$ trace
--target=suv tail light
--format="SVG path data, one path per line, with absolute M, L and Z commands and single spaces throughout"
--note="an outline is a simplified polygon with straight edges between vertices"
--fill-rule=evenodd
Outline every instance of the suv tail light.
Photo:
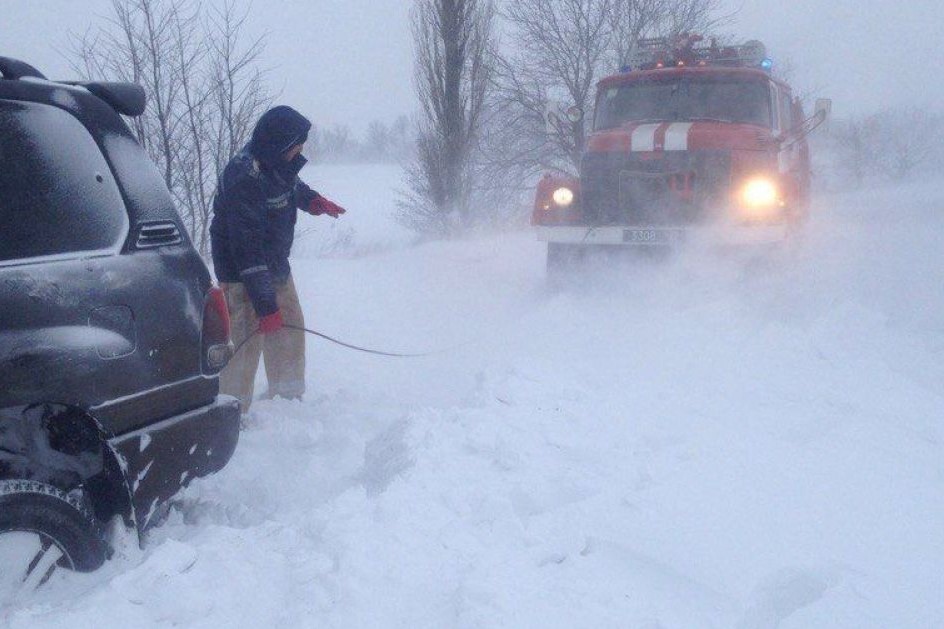
M 234 349 L 230 338 L 231 332 L 229 315 L 224 292 L 219 286 L 213 286 L 207 294 L 204 305 L 202 339 L 203 371 L 208 374 L 215 374 L 222 370 L 232 357 Z

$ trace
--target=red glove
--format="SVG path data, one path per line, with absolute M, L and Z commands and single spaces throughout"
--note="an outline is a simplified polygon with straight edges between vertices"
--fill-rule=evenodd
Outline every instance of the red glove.
M 346 213 L 346 210 L 333 202 L 322 196 L 318 196 L 310 202 L 308 212 L 316 216 L 325 214 L 337 219 L 342 214 Z
M 265 335 L 271 334 L 277 332 L 282 329 L 283 325 L 282 315 L 280 311 L 277 311 L 269 315 L 262 317 L 259 322 L 259 331 Z

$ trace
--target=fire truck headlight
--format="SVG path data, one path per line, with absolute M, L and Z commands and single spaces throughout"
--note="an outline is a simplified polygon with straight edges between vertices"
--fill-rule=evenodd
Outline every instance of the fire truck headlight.
M 570 188 L 562 187 L 555 190 L 552 197 L 556 205 L 560 207 L 569 207 L 574 201 L 575 196 L 573 191 Z
M 766 209 L 775 207 L 780 205 L 780 192 L 776 182 L 768 178 L 759 177 L 748 181 L 742 189 L 740 199 L 744 206 L 749 209 Z

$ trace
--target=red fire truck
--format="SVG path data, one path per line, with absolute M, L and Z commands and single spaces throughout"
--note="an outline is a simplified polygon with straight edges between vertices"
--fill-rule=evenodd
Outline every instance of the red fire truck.
M 700 37 L 686 35 L 673 42 L 661 38 L 641 42 L 633 66 L 602 80 L 598 86 L 595 115 L 582 159 L 579 178 L 548 174 L 539 182 L 532 219 L 540 240 L 548 242 L 548 269 L 552 274 L 593 248 L 673 246 L 692 241 L 729 245 L 782 242 L 805 217 L 809 208 L 811 169 L 807 135 L 827 118 L 832 101 L 817 100 L 815 115 L 807 119 L 790 86 L 770 73 L 773 65 L 760 41 L 732 47 L 703 42 Z M 579 120 L 583 112 L 570 110 L 571 120 Z

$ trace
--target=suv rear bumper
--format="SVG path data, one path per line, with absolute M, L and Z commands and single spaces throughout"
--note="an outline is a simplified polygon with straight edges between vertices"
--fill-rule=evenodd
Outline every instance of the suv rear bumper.
M 145 530 L 159 511 L 160 506 L 171 498 L 195 478 L 207 476 L 222 469 L 232 457 L 238 441 L 240 429 L 240 413 L 238 400 L 227 396 L 218 396 L 212 404 L 165 420 L 109 441 L 121 461 L 131 495 L 135 522 L 140 532 Z
M 536 226 L 537 239 L 544 242 L 591 245 L 649 246 L 679 245 L 685 243 L 695 243 L 713 246 L 738 246 L 774 244 L 782 242 L 788 237 L 788 226 L 784 223 L 777 224 L 750 224 L 686 227 L 661 226 L 657 227 L 643 226 Z M 658 232 L 659 237 L 649 241 L 629 236 L 639 236 L 639 232 Z

